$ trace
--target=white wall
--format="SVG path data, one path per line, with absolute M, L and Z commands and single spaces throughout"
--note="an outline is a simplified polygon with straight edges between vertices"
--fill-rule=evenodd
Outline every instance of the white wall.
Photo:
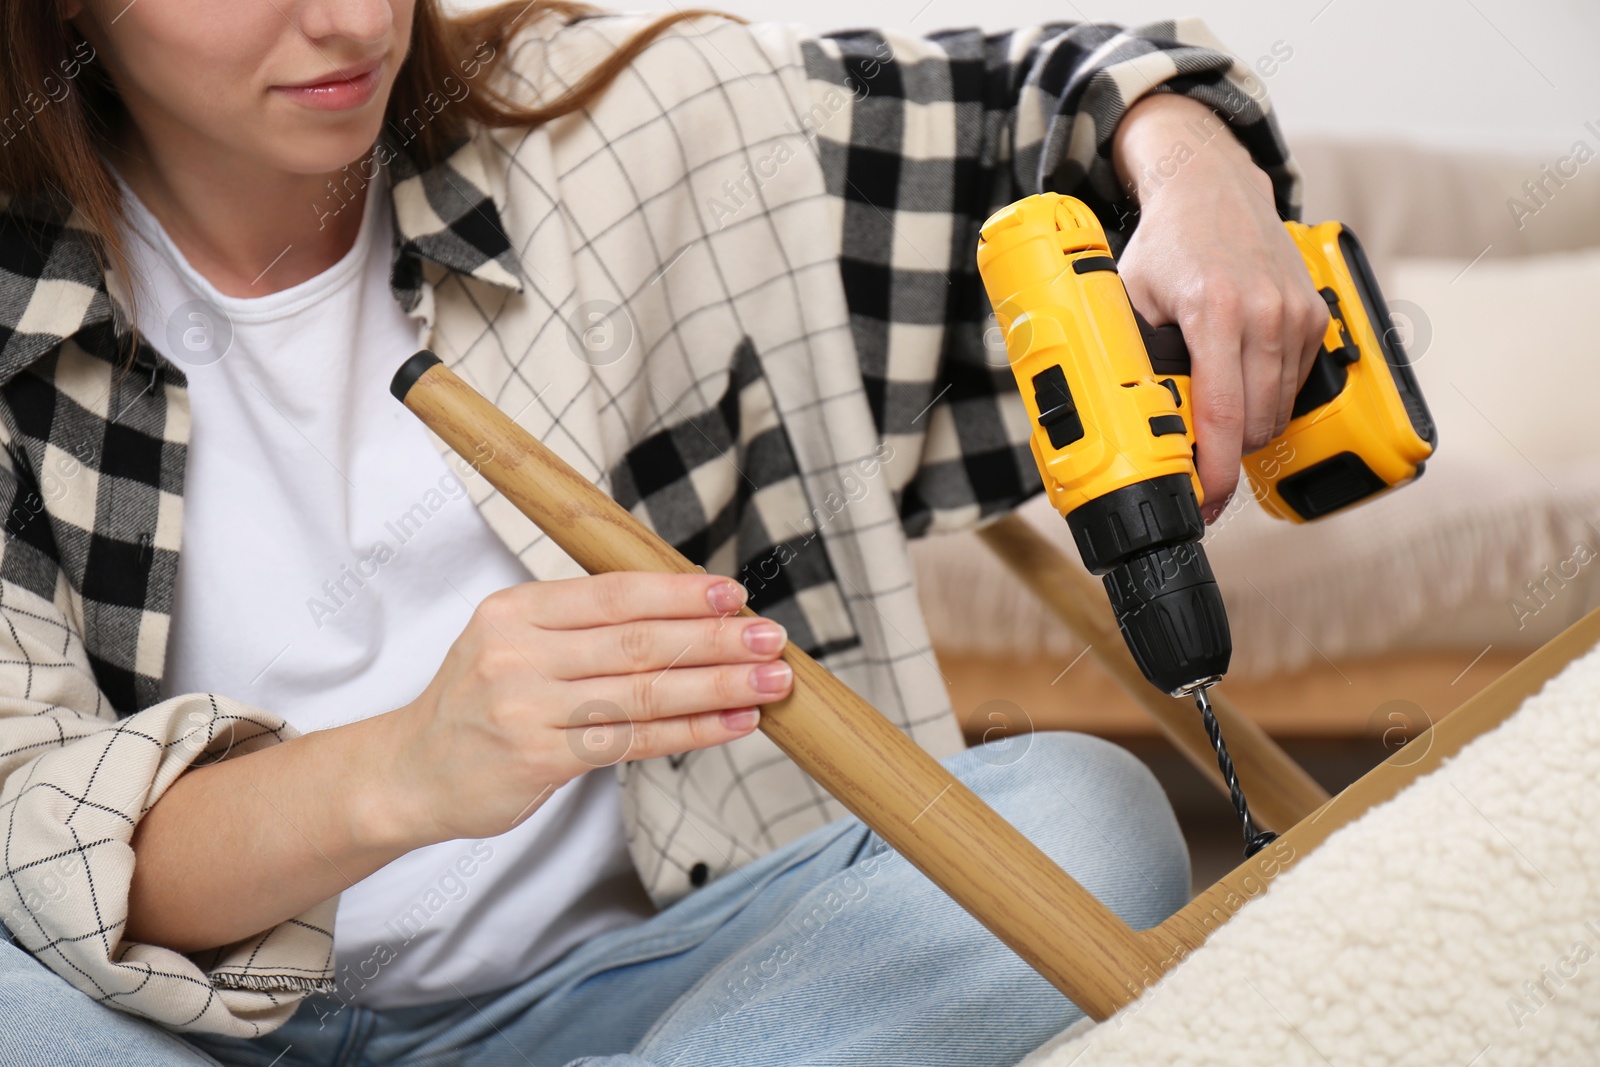
M 1600 121 L 1600 5 L 1592 0 L 1260 0 L 986 0 L 817 0 L 794 6 L 743 0 L 692 0 L 695 4 L 762 19 L 802 22 L 819 30 L 874 26 L 924 33 L 947 27 L 977 25 L 990 30 L 1049 20 L 1093 19 L 1128 23 L 1184 15 L 1200 15 L 1235 53 L 1252 60 L 1283 40 L 1293 51 L 1293 57 L 1267 82 L 1288 133 L 1392 136 L 1442 146 L 1562 155 L 1581 137 L 1600 148 L 1600 137 L 1583 130 L 1584 121 Z M 670 10 L 691 0 L 593 0 L 613 10 Z

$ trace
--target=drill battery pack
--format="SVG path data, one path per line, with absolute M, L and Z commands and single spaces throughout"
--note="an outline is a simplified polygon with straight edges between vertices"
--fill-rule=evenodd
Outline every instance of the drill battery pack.
M 1295 399 L 1291 420 L 1283 434 L 1264 448 L 1245 457 L 1244 470 L 1258 501 L 1269 514 L 1296 522 L 1312 521 L 1404 484 L 1419 476 L 1437 444 L 1437 433 L 1404 347 L 1359 241 L 1342 223 L 1329 221 L 1313 226 L 1285 223 L 1331 313 L 1328 330 L 1309 375 Z

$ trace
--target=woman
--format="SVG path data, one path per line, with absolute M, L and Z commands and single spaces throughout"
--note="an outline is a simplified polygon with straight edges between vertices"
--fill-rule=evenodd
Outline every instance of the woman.
M 1187 853 L 1150 774 L 1117 748 L 1073 734 L 961 749 L 910 584 L 905 538 L 1001 515 L 1038 486 L 1005 353 L 984 346 L 987 309 L 973 263 L 978 224 L 995 208 L 1044 187 L 1080 194 L 1116 229 L 1129 293 L 1154 322 L 1180 322 L 1196 355 L 1195 420 L 1211 517 L 1233 492 L 1240 455 L 1283 427 L 1326 315 L 1278 221 L 1297 209 L 1295 177 L 1256 82 L 1193 23 L 1119 30 L 1057 23 L 1007 34 L 831 35 L 686 11 L 655 22 L 538 0 L 449 20 L 428 0 L 1 2 L 11 40 L 0 170 L 0 411 L 5 437 L 0 763 L 3 1056 L 7 1063 L 480 1063 L 1012 1063 L 1079 1014 L 755 733 L 760 705 L 788 692 L 784 637 L 804 646 L 932 751 L 1135 926 L 1157 923 L 1187 896 Z M 705 575 L 585 575 L 386 394 L 392 370 L 425 344 L 707 570 Z M 732 616 L 747 598 L 766 620 Z

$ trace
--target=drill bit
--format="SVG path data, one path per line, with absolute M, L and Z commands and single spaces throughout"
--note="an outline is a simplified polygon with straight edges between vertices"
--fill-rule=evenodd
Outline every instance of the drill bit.
M 1276 838 L 1277 834 L 1269 830 L 1256 830 L 1244 793 L 1239 784 L 1236 771 L 1229 755 L 1207 693 L 1210 685 L 1201 685 L 1193 690 L 1197 706 L 1201 712 L 1204 728 L 1217 755 L 1217 761 L 1242 827 L 1245 844 L 1244 854 L 1247 860 Z

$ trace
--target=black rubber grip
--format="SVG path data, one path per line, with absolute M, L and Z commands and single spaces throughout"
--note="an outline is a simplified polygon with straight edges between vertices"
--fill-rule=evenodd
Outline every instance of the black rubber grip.
M 390 390 L 397 400 L 403 402 L 410 389 L 421 376 L 433 366 L 442 362 L 435 354 L 428 350 L 420 350 L 407 360 L 398 370 L 391 381 Z
M 1173 434 L 1182 435 L 1186 433 L 1186 426 L 1182 417 L 1178 415 L 1162 415 L 1150 417 L 1148 421 L 1152 435 L 1157 437 Z
M 1074 271 L 1079 274 L 1084 274 L 1099 271 L 1117 272 L 1114 259 L 1108 256 L 1084 257 L 1073 262 Z

